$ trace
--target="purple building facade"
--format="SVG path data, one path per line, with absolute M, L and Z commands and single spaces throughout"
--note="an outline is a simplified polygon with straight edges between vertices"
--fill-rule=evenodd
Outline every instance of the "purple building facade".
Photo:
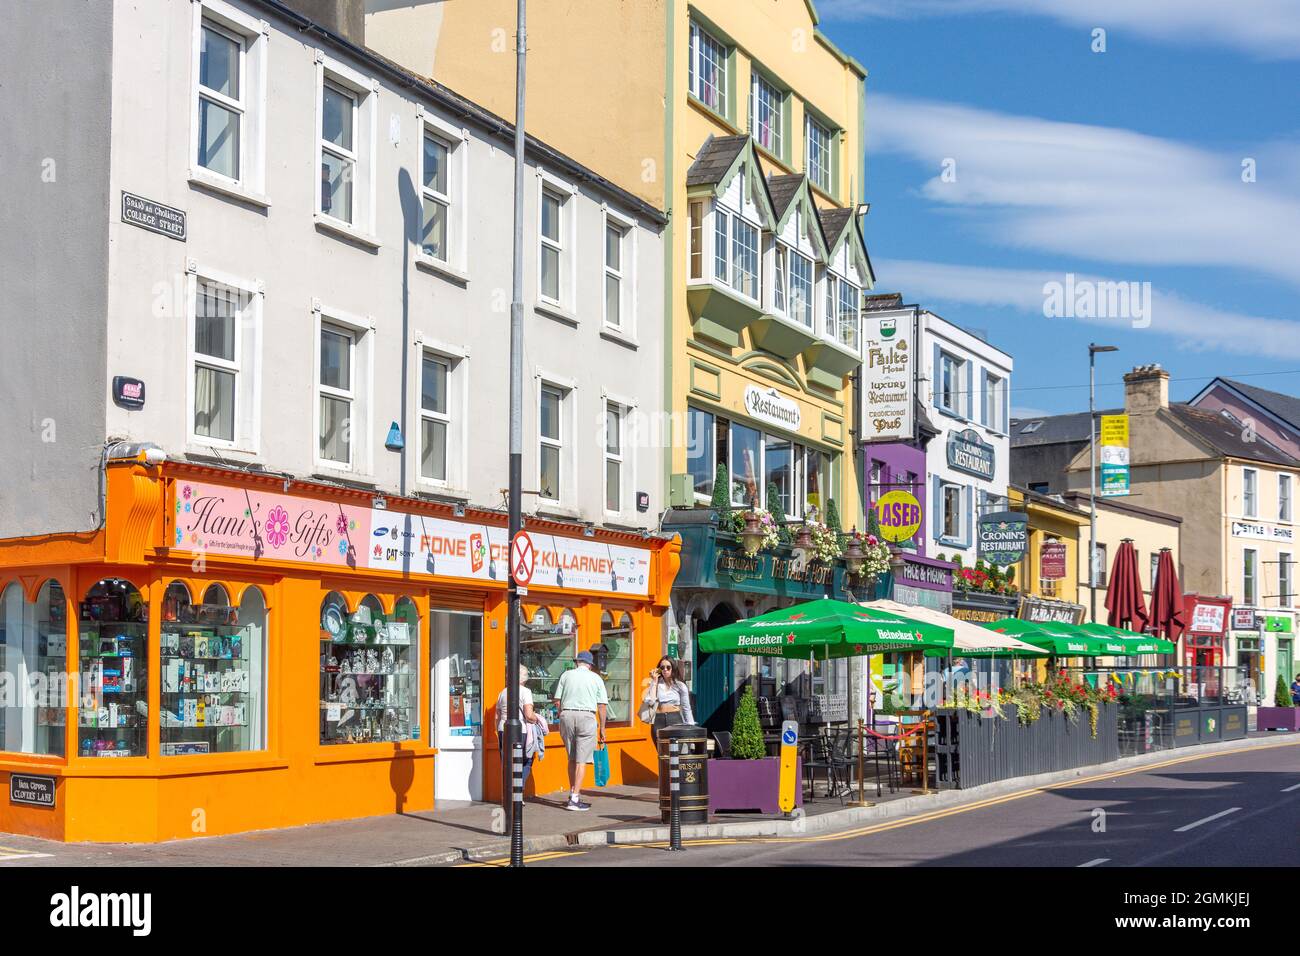
M 927 513 L 927 488 L 926 451 L 909 443 L 892 443 L 864 444 L 862 453 L 864 458 L 862 472 L 865 483 L 863 499 L 871 509 L 881 496 L 891 491 L 906 491 L 915 496 L 921 507 L 922 516 Z M 901 547 L 925 556 L 926 537 L 922 530 Z

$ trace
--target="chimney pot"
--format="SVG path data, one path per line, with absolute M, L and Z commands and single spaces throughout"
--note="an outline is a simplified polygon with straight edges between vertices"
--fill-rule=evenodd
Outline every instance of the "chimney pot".
M 1158 362 L 1136 367 L 1124 376 L 1125 390 L 1125 410 L 1129 415 L 1149 414 L 1161 409 L 1167 409 L 1169 405 L 1168 389 L 1169 373 L 1161 367 Z

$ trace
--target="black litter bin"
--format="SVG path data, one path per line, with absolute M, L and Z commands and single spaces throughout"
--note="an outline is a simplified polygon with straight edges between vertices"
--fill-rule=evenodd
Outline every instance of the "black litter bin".
M 708 732 L 704 727 L 689 725 L 675 725 L 658 730 L 659 792 L 662 823 L 670 822 L 671 807 L 670 742 L 676 740 L 679 746 L 679 803 L 682 823 L 706 823 L 708 819 Z

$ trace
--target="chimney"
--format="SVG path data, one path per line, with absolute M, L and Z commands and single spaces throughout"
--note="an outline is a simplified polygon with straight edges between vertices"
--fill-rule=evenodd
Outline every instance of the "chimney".
M 1169 373 L 1157 363 L 1139 366 L 1124 375 L 1125 391 L 1125 411 L 1129 414 L 1149 414 L 1161 409 L 1167 409 L 1169 405 L 1168 389 Z
M 321 27 L 359 47 L 365 47 L 365 0 L 280 0 L 283 4 Z

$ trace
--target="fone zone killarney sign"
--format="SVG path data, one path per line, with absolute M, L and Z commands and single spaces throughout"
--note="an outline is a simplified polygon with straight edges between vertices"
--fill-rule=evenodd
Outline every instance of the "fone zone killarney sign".
M 959 432 L 950 432 L 948 436 L 947 449 L 948 465 L 953 469 L 988 480 L 993 480 L 995 465 L 995 451 L 993 446 L 983 441 L 972 428 Z
M 1008 511 L 989 514 L 980 518 L 978 525 L 978 555 L 987 562 L 1000 568 L 1015 564 L 1022 560 L 1028 547 L 1028 523 L 1026 514 Z

